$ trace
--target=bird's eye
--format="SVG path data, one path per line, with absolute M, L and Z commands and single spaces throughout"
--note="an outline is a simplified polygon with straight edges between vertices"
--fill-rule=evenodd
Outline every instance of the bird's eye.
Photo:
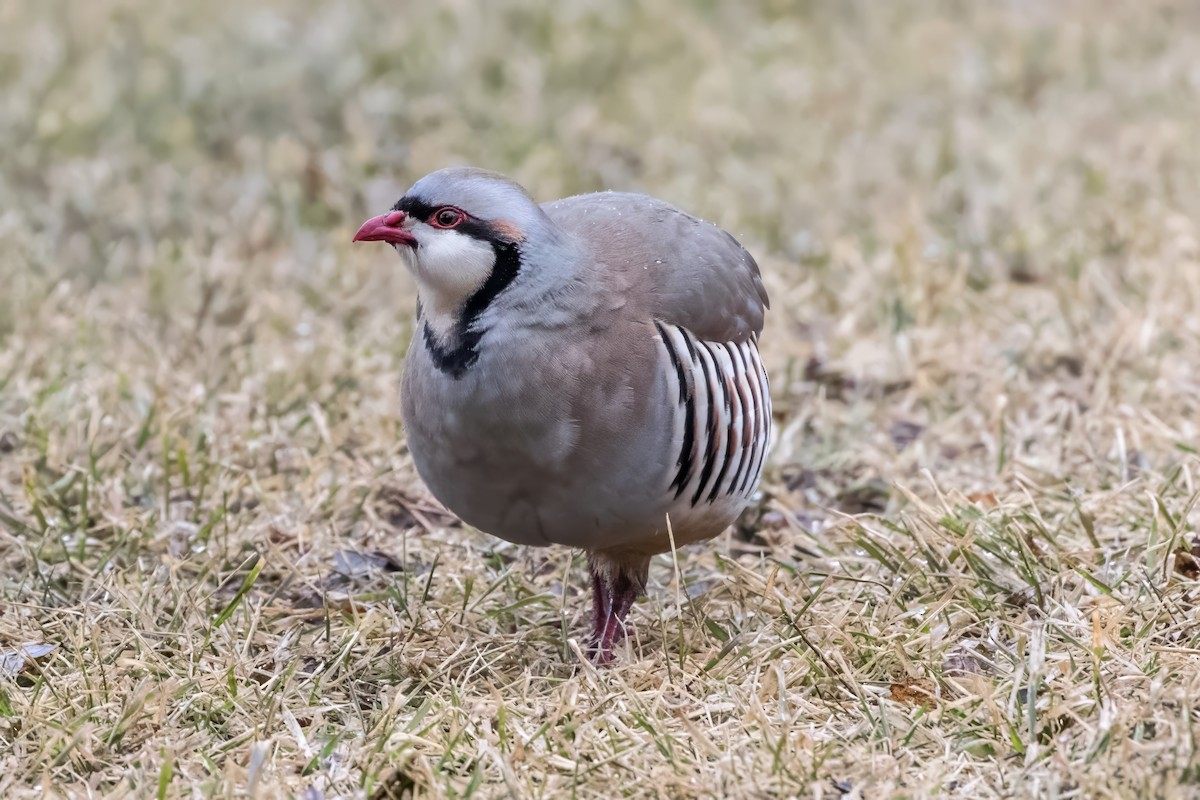
M 430 220 L 430 224 L 437 228 L 450 229 L 458 226 L 463 220 L 465 216 L 463 212 L 455 208 L 449 207 L 444 207 L 435 211 Z

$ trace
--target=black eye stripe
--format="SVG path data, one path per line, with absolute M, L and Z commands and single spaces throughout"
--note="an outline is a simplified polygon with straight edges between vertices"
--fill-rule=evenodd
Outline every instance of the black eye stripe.
M 495 244 L 508 242 L 500 236 L 486 223 L 472 216 L 466 212 L 462 212 L 464 216 L 462 222 L 453 229 L 485 242 Z M 393 210 L 402 211 L 428 224 L 431 217 L 445 205 L 432 205 L 416 198 L 404 196 L 394 205 Z
M 430 205 L 417 199 L 406 196 L 403 197 L 394 205 L 393 210 L 402 211 L 422 221 L 426 221 L 434 212 L 438 207 Z

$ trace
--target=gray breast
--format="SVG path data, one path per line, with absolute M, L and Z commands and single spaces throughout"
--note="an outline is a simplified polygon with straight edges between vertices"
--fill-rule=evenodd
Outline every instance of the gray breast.
M 669 375 L 660 371 L 652 339 L 643 338 L 644 357 L 616 359 L 626 370 L 636 367 L 639 373 L 622 375 L 612 362 L 587 351 L 588 341 L 541 342 L 538 347 L 485 347 L 477 364 L 458 380 L 436 370 L 417 339 L 410 349 L 404 377 L 402 409 L 409 447 L 420 475 L 436 497 L 471 526 L 517 543 L 541 545 L 553 543 L 589 548 L 635 539 L 661 527 L 675 456 L 672 443 L 676 425 L 668 409 Z

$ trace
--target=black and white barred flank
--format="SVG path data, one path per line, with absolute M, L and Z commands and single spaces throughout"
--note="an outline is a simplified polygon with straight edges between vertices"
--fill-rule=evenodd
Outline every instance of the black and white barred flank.
M 679 451 L 676 476 L 670 486 L 677 501 L 682 497 L 693 507 L 703 502 L 711 503 L 724 496 L 747 498 L 755 491 L 767 452 L 772 421 L 768 378 L 758 352 L 756 336 L 738 344 L 700 340 L 683 327 L 655 322 L 670 367 L 671 396 L 677 396 L 676 435 Z

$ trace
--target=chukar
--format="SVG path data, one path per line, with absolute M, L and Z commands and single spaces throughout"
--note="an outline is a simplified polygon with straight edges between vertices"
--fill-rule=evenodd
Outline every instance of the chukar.
M 594 603 L 591 656 L 608 662 L 634 599 L 645 590 L 650 556 L 719 534 L 735 519 L 756 491 L 771 430 L 771 402 L 757 343 L 768 301 L 757 264 L 730 234 L 657 198 L 604 191 L 538 205 L 522 187 L 499 174 L 470 167 L 436 171 L 417 181 L 389 212 L 365 221 L 353 241 L 384 241 L 396 248 L 416 279 L 418 327 L 407 355 L 402 388 L 402 414 L 410 450 L 420 477 L 439 500 L 468 524 L 514 543 L 541 546 L 558 543 L 588 552 Z

